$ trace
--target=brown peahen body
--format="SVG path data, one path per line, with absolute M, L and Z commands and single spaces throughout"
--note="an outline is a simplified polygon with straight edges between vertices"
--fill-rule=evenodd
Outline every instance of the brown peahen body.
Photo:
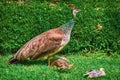
M 57 53 L 68 43 L 70 39 L 70 35 L 73 27 L 74 25 L 74 19 L 71 19 L 69 22 L 57 28 L 49 30 L 35 37 L 29 41 L 19 49 L 15 55 L 8 61 L 11 63 L 15 63 L 17 62 L 26 60 L 28 58 L 32 59 L 32 60 L 40 58 L 48 59 L 49 61 L 49 58 Z M 75 19 L 76 14 L 79 10 L 80 9 L 75 9 L 74 8 L 73 13 Z M 49 63 L 50 65 L 50 62 Z

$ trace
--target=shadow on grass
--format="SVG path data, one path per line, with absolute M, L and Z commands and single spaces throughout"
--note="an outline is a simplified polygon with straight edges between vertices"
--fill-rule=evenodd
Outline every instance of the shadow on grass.
M 30 61 L 27 60 L 22 62 L 16 63 L 19 64 L 28 66 L 33 65 L 48 65 L 48 63 L 46 59 L 45 61 L 39 60 L 28 60 Z
M 67 73 L 65 74 L 70 73 L 71 73 L 71 70 L 65 69 L 67 70 L 61 69 L 55 69 L 57 70 L 53 70 L 59 73 Z

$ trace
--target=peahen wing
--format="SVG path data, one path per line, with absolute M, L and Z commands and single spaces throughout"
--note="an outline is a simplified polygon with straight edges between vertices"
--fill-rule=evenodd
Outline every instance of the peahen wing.
M 16 53 L 14 57 L 18 59 L 20 62 L 20 60 L 24 60 L 28 58 L 29 57 L 32 59 L 37 59 L 37 58 L 46 56 L 51 54 L 52 53 L 53 53 L 58 49 L 61 47 L 61 42 L 64 36 L 64 33 L 61 29 L 57 28 L 56 29 L 52 29 L 37 36 L 26 43 L 23 47 L 19 49 L 17 53 Z

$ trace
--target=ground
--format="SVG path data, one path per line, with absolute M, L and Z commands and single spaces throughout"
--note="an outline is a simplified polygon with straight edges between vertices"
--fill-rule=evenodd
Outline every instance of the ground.
M 78 53 L 71 53 L 71 55 L 66 55 L 70 62 L 69 64 L 74 64 L 74 67 L 68 70 L 62 70 L 58 69 L 55 67 L 51 67 L 47 66 L 47 61 L 42 61 L 38 60 L 32 61 L 28 61 L 18 64 L 10 64 L 6 61 L 13 55 L 10 55 L 0 56 L 0 80 L 33 80 L 90 80 L 86 78 L 85 79 L 83 75 L 87 70 L 92 69 L 98 69 L 102 67 L 105 68 L 106 75 L 107 76 L 98 78 L 95 80 L 120 80 L 120 62 L 120 56 L 115 53 L 113 54 L 115 55 L 107 56 L 103 51 L 99 51 L 99 52 L 88 53 L 84 55 L 82 55 Z

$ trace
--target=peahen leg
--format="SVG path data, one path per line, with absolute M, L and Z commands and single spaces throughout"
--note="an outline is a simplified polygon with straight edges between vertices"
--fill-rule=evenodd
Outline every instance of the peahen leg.
M 48 56 L 48 66 L 50 66 L 50 65 L 51 61 L 50 63 L 51 56 Z

